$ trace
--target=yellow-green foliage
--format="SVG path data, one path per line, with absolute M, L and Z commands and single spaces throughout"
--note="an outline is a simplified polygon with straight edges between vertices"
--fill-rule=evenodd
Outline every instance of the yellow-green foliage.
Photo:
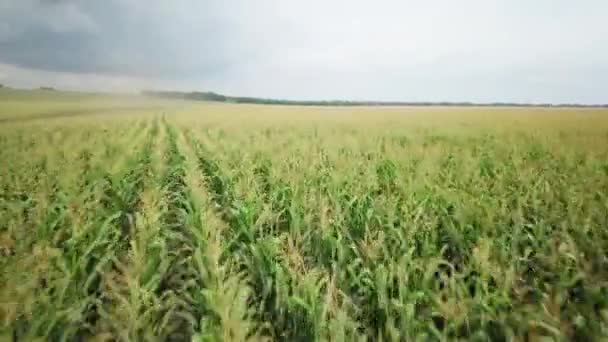
M 121 98 L 106 101 L 62 94 L 63 99 L 5 95 L 11 99 L 0 104 L 0 131 L 0 338 L 58 340 L 182 341 L 279 340 L 284 341 L 419 340 L 599 340 L 608 336 L 608 110 L 595 109 L 491 108 L 330 108 L 213 104 Z

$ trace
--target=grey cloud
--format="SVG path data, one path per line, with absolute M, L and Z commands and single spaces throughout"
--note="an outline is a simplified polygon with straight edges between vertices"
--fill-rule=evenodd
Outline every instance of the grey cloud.
M 42 1 L 26 1 L 2 6 L 0 22 L 4 22 L 4 33 L 0 33 L 0 61 L 22 67 L 52 71 L 108 73 L 175 78 L 185 78 L 195 72 L 211 73 L 226 67 L 230 60 L 228 55 L 229 45 L 224 43 L 226 28 L 222 29 L 223 23 L 216 18 L 212 6 L 203 7 L 193 2 L 183 2 L 182 7 L 169 2 L 120 0 L 98 1 L 70 1 L 66 0 Z M 170 2 L 177 5 L 180 1 Z

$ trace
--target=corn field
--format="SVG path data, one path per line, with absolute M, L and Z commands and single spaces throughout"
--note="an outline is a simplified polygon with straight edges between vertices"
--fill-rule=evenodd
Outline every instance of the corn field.
M 105 115 L 102 110 L 91 115 L 0 123 L 0 339 L 23 341 L 415 341 L 473 340 L 478 341 L 594 341 L 608 338 L 608 111 L 587 109 L 397 108 L 311 108 L 240 105 L 188 105 L 181 109 L 172 104 L 168 108 L 135 110 Z

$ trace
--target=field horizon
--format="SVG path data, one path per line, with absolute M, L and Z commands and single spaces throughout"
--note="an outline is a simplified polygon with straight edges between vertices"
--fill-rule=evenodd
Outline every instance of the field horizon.
M 0 99 L 4 98 L 11 99 L 22 97 L 55 99 L 65 97 L 74 99 L 81 98 L 90 100 L 95 98 L 108 100 L 113 99 L 131 100 L 136 99 L 160 100 L 194 102 L 208 102 L 233 104 L 302 106 L 307 107 L 477 107 L 500 108 L 520 107 L 527 108 L 594 108 L 599 109 L 608 108 L 608 103 L 547 102 L 517 102 L 503 101 L 481 102 L 471 101 L 464 99 L 460 101 L 419 101 L 397 100 L 359 100 L 337 99 L 311 99 L 307 100 L 225 95 L 210 91 L 182 91 L 162 90 L 118 91 L 91 91 L 59 89 L 52 87 L 22 88 L 0 85 Z

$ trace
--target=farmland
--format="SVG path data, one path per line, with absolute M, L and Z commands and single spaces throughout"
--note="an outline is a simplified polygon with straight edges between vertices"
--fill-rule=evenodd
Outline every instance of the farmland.
M 309 107 L 218 104 L 141 98 L 32 93 L 1 90 L 0 103 L 0 338 L 20 340 L 214 341 L 271 340 L 283 341 L 422 340 L 596 340 L 608 337 L 608 110 L 587 108 Z

